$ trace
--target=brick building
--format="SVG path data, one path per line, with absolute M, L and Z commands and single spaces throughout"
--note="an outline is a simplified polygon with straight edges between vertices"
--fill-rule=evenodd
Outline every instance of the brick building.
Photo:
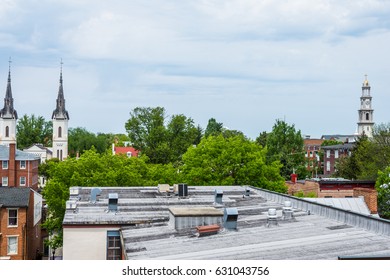
M 358 197 L 363 196 L 366 203 L 370 210 L 372 214 L 377 214 L 377 192 L 375 186 L 375 181 L 357 180 L 335 179 L 325 179 L 317 180 L 311 179 L 313 180 L 287 181 L 286 184 L 288 188 L 288 193 L 291 195 L 301 192 L 306 196 L 310 194 L 314 194 L 317 198 L 347 198 Z
M 312 177 L 317 177 L 317 172 L 321 167 L 321 162 L 319 153 L 321 149 L 321 144 L 325 141 L 322 139 L 304 139 L 304 144 L 305 156 L 307 163 L 307 169 L 312 172 Z
M 336 171 L 336 164 L 338 160 L 342 157 L 345 157 L 350 156 L 352 150 L 354 146 L 354 143 L 345 143 L 341 144 L 328 146 L 323 146 L 322 149 L 324 154 L 323 163 L 323 175 L 328 176 L 329 176 L 333 175 Z
M 24 152 L 16 149 L 13 143 L 8 146 L 0 145 L 0 156 L 1 166 L 0 168 L 1 186 L 6 187 L 8 186 L 13 187 L 30 187 L 37 192 L 39 183 L 38 172 L 38 168 L 40 160 L 39 156 L 34 155 L 30 153 Z
M 42 196 L 30 188 L 0 187 L 0 259 L 5 260 L 30 260 L 37 259 L 42 251 L 43 247 L 41 235 L 41 226 L 40 228 L 42 213 Z
M 130 146 L 122 147 L 115 146 L 114 142 L 112 145 L 112 153 L 113 155 L 117 155 L 122 154 L 127 156 L 128 157 L 138 157 L 138 155 L 139 151 L 134 148 Z

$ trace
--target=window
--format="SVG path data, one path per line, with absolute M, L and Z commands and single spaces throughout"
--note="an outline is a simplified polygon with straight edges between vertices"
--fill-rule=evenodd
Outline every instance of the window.
M 327 150 L 326 153 L 326 157 L 329 158 L 330 156 L 330 150 Z
M 22 169 L 26 169 L 26 162 L 27 161 L 23 160 L 21 161 L 20 162 L 20 168 Z
M 119 231 L 108 231 L 107 234 L 107 260 L 120 260 L 122 259 L 122 255 L 120 238 Z
M 17 226 L 18 222 L 18 210 L 16 209 L 8 209 L 8 226 L 15 227 L 13 226 Z
M 132 152 L 127 152 L 127 157 L 132 157 Z
M 9 137 L 9 128 L 10 127 L 6 126 L 5 131 L 5 137 Z
M 366 119 L 368 122 L 369 118 L 369 113 L 366 113 Z
M 335 158 L 338 158 L 339 156 L 339 151 L 337 150 L 335 150 Z
M 62 136 L 62 128 L 60 127 L 58 127 L 58 137 L 61 138 Z
M 327 161 L 326 164 L 326 171 L 330 171 L 330 161 Z
M 18 248 L 18 237 L 16 236 L 8 236 L 7 239 L 7 254 L 17 254 Z
M 26 184 L 26 177 L 25 176 L 21 176 L 20 179 L 20 186 L 25 186 Z
M 8 177 L 2 177 L 2 186 L 8 186 Z
M 2 161 L 2 169 L 8 169 L 8 161 L 6 160 L 4 161 Z

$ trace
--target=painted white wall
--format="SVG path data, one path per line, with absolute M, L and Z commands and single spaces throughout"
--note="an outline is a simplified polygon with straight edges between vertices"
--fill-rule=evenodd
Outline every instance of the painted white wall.
M 106 260 L 107 231 L 112 230 L 119 230 L 119 228 L 95 228 L 91 227 L 83 228 L 66 228 L 66 226 L 63 230 L 63 260 Z

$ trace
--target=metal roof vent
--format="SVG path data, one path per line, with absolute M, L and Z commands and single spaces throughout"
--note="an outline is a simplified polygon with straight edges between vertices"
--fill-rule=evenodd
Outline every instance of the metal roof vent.
M 223 202 L 222 203 L 223 194 L 223 190 L 217 190 L 216 188 L 215 193 L 215 203 L 222 204 Z
M 115 211 L 115 213 L 118 209 L 118 194 L 116 193 L 109 193 L 108 200 L 108 210 L 111 211 Z
M 293 217 L 293 212 L 292 205 L 291 201 L 285 201 L 284 203 L 284 207 L 282 209 L 282 216 L 284 220 L 291 220 Z
M 250 188 L 249 187 L 245 187 L 245 188 L 244 192 L 243 197 L 246 196 L 250 196 Z
M 101 192 L 102 192 L 100 188 L 93 188 L 91 191 L 91 196 L 90 200 L 92 203 L 96 203 L 97 201 L 97 196 L 100 196 Z
M 66 202 L 66 210 L 70 210 L 74 212 L 75 213 L 77 213 L 77 201 L 75 200 L 69 200 L 67 201 Z
M 237 226 L 238 212 L 237 208 L 226 208 L 224 209 L 224 213 L 223 222 L 224 228 L 229 229 L 237 229 Z
M 187 197 L 188 195 L 188 185 L 183 183 L 179 184 L 178 185 L 178 193 L 179 197 Z
M 268 211 L 267 218 L 267 227 L 271 226 L 272 225 L 278 225 L 277 216 L 277 214 L 276 209 L 272 208 L 271 207 Z

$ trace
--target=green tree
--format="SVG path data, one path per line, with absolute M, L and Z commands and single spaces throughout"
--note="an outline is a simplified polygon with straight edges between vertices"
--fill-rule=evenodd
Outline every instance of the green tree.
M 289 179 L 291 174 L 295 171 L 298 175 L 299 178 L 305 178 L 308 174 L 307 168 L 305 167 L 304 142 L 300 130 L 296 130 L 294 125 L 288 125 L 285 121 L 277 120 L 273 127 L 272 131 L 267 135 L 268 162 L 272 162 L 278 160 L 282 163 L 281 174 L 285 179 Z
M 267 143 L 268 132 L 264 131 L 259 134 L 259 135 L 256 139 L 256 143 L 257 143 L 263 147 L 266 147 Z
M 85 151 L 90 150 L 93 146 L 98 153 L 104 153 L 110 148 L 112 143 L 114 143 L 115 135 L 111 134 L 98 133 L 97 135 L 93 133 L 86 130 L 85 128 L 78 127 L 76 128 L 70 128 L 68 133 L 68 137 L 69 155 L 74 158 L 77 154 L 81 155 Z
M 182 156 L 191 145 L 196 145 L 201 140 L 201 128 L 195 126 L 193 120 L 181 114 L 172 116 L 165 125 L 166 117 L 165 109 L 161 107 L 151 108 L 150 107 L 144 108 L 136 107 L 130 114 L 131 116 L 125 125 L 130 140 L 135 148 L 139 150 L 141 154 L 146 155 L 151 163 L 159 164 L 164 164 L 171 163 L 176 164 L 180 161 Z
M 215 118 L 210 118 L 208 122 L 208 124 L 205 130 L 204 136 L 207 137 L 211 135 L 215 135 L 214 136 L 219 134 L 222 133 L 223 129 L 223 123 L 221 123 L 217 122 Z
M 378 177 L 376 183 L 376 187 L 378 194 L 378 212 L 381 218 L 390 219 L 390 167 L 386 167 L 384 171 L 379 171 L 378 173 Z
M 266 164 L 266 149 L 240 135 L 229 137 L 225 137 L 221 134 L 215 136 L 211 135 L 202 139 L 199 145 L 190 147 L 183 156 L 183 165 L 181 169 L 182 179 L 190 184 L 197 185 L 251 185 L 281 192 L 287 191 L 283 179 L 279 173 L 281 165 L 278 161 Z
M 51 145 L 52 139 L 52 121 L 47 121 L 41 116 L 36 117 L 34 114 L 30 116 L 25 115 L 19 120 L 16 127 L 17 139 L 18 148 L 23 149 L 37 143 L 43 144 L 46 147 Z

